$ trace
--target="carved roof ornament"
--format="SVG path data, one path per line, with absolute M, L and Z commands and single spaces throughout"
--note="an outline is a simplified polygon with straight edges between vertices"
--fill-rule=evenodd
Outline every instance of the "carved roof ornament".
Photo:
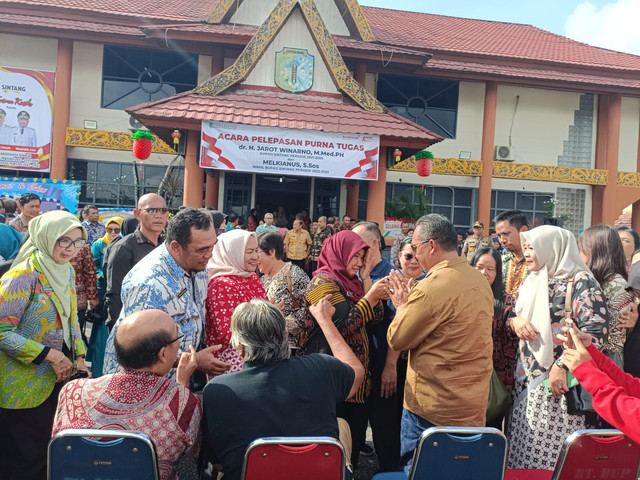
M 238 84 L 245 80 L 249 74 L 253 70 L 268 47 L 276 37 L 296 7 L 299 8 L 332 79 L 339 90 L 348 96 L 365 110 L 382 113 L 388 111 L 383 105 L 353 78 L 342 57 L 316 6 L 314 0 L 280 0 L 269 16 L 260 27 L 233 65 L 196 87 L 193 92 L 202 95 L 216 96 L 233 86 Z M 221 6 L 221 10 L 215 9 L 210 18 L 215 14 L 221 19 L 227 19 L 230 10 L 223 10 Z M 221 0 L 217 6 L 225 5 L 230 9 L 242 0 Z M 344 5 L 351 4 L 356 5 L 361 14 L 357 1 L 344 0 Z
M 335 3 L 352 37 L 362 41 L 369 42 L 375 41 L 375 37 L 367 21 L 357 0 L 334 0 Z M 203 23 L 215 24 L 228 23 L 236 12 L 244 0 L 220 0 Z

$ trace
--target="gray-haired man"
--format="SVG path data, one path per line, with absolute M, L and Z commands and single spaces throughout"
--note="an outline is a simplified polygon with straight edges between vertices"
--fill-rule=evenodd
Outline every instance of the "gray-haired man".
M 364 377 L 364 368 L 331 321 L 335 310 L 328 300 L 329 296 L 310 308 L 329 344 L 334 356 L 314 354 L 291 358 L 284 316 L 277 307 L 263 300 L 253 300 L 237 307 L 231 319 L 231 342 L 244 359 L 243 371 L 214 377 L 205 387 L 203 397 L 203 411 L 204 445 L 211 460 L 222 465 L 225 479 L 240 479 L 244 455 L 249 444 L 257 438 L 276 436 L 340 436 L 335 405 L 356 393 Z

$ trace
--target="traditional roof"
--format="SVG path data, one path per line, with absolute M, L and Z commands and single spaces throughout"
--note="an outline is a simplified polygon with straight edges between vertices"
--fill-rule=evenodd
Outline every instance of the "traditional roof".
M 415 49 L 423 49 L 433 53 L 437 52 L 460 53 L 551 62 L 592 67 L 615 68 L 630 70 L 640 70 L 640 56 L 617 52 L 584 44 L 530 25 L 461 18 L 381 8 L 363 7 L 363 11 L 378 41 L 389 44 Z
M 234 87 L 219 96 L 209 96 L 199 95 L 191 91 L 168 98 L 143 104 L 126 110 L 148 126 L 175 128 L 178 123 L 190 123 L 199 126 L 201 121 L 216 121 L 283 128 L 315 130 L 329 132 L 379 135 L 392 142 L 412 143 L 421 148 L 444 139 L 440 136 L 392 112 L 380 113 L 366 111 L 349 99 L 337 94 L 318 94 L 310 95 L 290 94 L 274 88 L 242 87 Z
M 375 39 L 357 0 L 335 0 L 336 6 L 342 13 L 344 21 L 352 36 L 366 42 L 374 41 Z M 232 17 L 244 0 L 219 0 L 219 2 L 205 21 L 207 23 L 224 23 L 230 21 Z M 300 3 L 308 3 L 310 7 L 314 8 L 313 3 L 306 0 Z
M 249 74 L 255 67 L 266 50 L 276 37 L 283 26 L 290 18 L 295 8 L 299 8 L 308 26 L 309 31 L 314 41 L 331 77 L 337 88 L 348 96 L 366 110 L 377 112 L 383 112 L 387 109 L 378 100 L 353 78 L 337 48 L 335 43 L 319 13 L 314 0 L 279 0 L 276 6 L 232 65 L 217 75 L 198 86 L 193 92 L 203 95 L 218 95 L 230 87 L 238 84 L 245 80 Z
M 85 15 L 90 15 L 95 21 L 97 14 L 104 14 L 123 18 L 128 17 L 137 20 L 137 24 L 141 26 L 154 19 L 170 20 L 180 22 L 201 22 L 215 8 L 219 0 L 171 0 L 167 1 L 147 0 L 94 0 L 90 1 L 82 0 L 2 0 L 2 6 L 26 14 L 28 10 L 35 9 L 41 12 L 45 10 L 55 9 L 56 10 L 63 9 Z
M 585 88 L 590 87 L 605 90 L 610 90 L 612 86 L 636 89 L 640 89 L 640 72 L 633 77 L 625 71 L 625 75 L 616 75 L 614 71 L 596 70 L 586 73 L 573 70 L 569 71 L 551 68 L 545 65 L 529 66 L 488 63 L 448 60 L 434 58 L 425 65 L 425 70 L 430 71 L 457 72 L 458 74 L 470 72 L 475 74 L 482 73 L 496 76 L 496 81 L 507 78 L 534 79 L 551 82 L 556 82 L 560 81 L 569 83 L 580 84 Z
M 108 34 L 113 34 L 140 37 L 141 33 L 140 28 L 126 26 L 65 19 L 47 19 L 46 28 L 58 30 L 101 33 Z M 0 24 L 8 24 L 12 25 L 16 24 L 41 28 L 43 27 L 43 20 L 41 16 L 29 15 L 20 15 L 4 14 L 0 13 Z
M 360 10 L 376 41 L 365 42 L 354 38 L 328 35 L 344 55 L 370 60 L 379 57 L 382 64 L 393 63 L 424 64 L 429 55 L 434 56 L 426 65 L 426 70 L 442 76 L 484 79 L 488 75 L 520 82 L 553 83 L 575 88 L 593 86 L 596 91 L 619 91 L 640 90 L 640 56 L 590 46 L 528 25 L 461 18 L 362 6 Z M 174 0 L 158 2 L 151 0 L 92 0 L 1 0 L 0 5 L 0 27 L 4 30 L 56 36 L 62 31 L 77 32 L 80 39 L 91 33 L 104 34 L 102 38 L 96 37 L 96 41 L 108 41 L 114 35 L 121 35 L 125 42 L 136 36 L 136 43 L 176 39 L 204 43 L 247 45 L 258 29 L 254 26 L 231 24 L 207 24 L 203 23 L 225 0 Z M 356 0 L 334 0 L 338 3 L 354 4 Z M 306 4 L 311 0 L 300 0 Z

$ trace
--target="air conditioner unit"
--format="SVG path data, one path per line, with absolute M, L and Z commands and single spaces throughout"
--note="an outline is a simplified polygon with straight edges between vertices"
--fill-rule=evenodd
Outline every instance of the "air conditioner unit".
M 496 145 L 494 148 L 494 160 L 499 161 L 512 162 L 516 160 L 516 156 L 515 147 L 509 146 L 504 146 Z

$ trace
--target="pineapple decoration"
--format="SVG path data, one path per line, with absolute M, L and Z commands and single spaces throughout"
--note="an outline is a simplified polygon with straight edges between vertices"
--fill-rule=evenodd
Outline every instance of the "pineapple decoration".
M 422 150 L 415 154 L 415 158 L 417 161 L 417 174 L 423 177 L 427 177 L 431 175 L 432 169 L 432 160 L 434 157 L 432 153 L 426 150 Z
M 132 134 L 133 142 L 133 153 L 136 158 L 140 160 L 144 160 L 148 159 L 151 153 L 152 149 L 152 144 L 154 137 L 149 131 L 138 130 Z

